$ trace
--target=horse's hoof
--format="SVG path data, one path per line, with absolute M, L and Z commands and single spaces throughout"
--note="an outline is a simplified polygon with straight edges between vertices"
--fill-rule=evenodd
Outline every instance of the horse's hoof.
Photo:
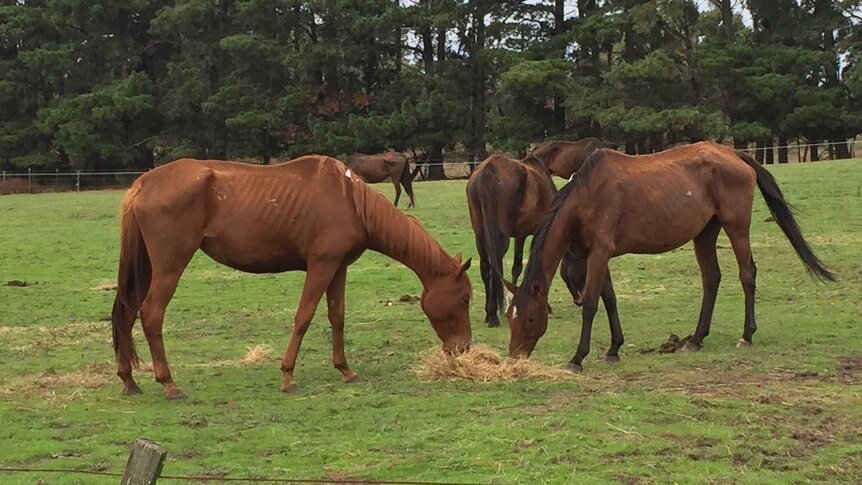
M 343 381 L 346 384 L 351 384 L 360 383 L 364 381 L 356 374 L 353 375 L 347 378 L 344 378 Z
M 124 387 L 120 395 L 127 396 L 142 394 L 143 393 L 141 389 L 135 384 L 131 385 L 124 386 Z
M 289 394 L 293 394 L 298 392 L 300 391 L 300 387 L 295 382 L 286 386 L 282 386 L 281 388 L 281 392 Z
M 615 364 L 620 362 L 620 358 L 619 356 L 611 355 L 605 355 L 602 360 L 604 363 L 609 364 Z
M 168 392 L 166 394 L 167 399 L 172 400 L 181 400 L 187 398 L 187 394 L 183 390 L 179 388 L 175 388 Z
M 701 345 L 699 345 L 690 341 L 689 341 L 682 345 L 684 346 L 680 349 L 687 352 L 696 352 L 700 350 L 701 350 Z
M 565 365 L 566 369 L 574 373 L 581 373 L 583 370 L 582 366 L 573 362 L 570 362 Z
M 495 328 L 500 327 L 500 323 L 499 319 L 495 318 L 489 320 L 487 324 L 488 328 Z
M 753 343 L 745 340 L 743 339 L 739 339 L 736 345 L 736 348 L 751 348 L 753 345 Z

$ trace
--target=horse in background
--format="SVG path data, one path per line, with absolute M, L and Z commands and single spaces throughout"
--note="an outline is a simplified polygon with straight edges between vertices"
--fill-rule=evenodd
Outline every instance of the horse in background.
M 618 352 L 624 341 L 608 266 L 610 258 L 626 254 L 658 254 L 673 250 L 692 240 L 702 278 L 703 298 L 695 333 L 684 345 L 683 350 L 698 351 L 709 332 L 721 275 L 717 259 L 716 240 L 722 228 L 730 240 L 737 262 L 744 295 L 745 316 L 742 336 L 736 347 L 750 347 L 756 328 L 754 305 L 756 270 L 749 239 L 754 187 L 759 188 L 773 217 L 812 276 L 831 281 L 835 278 L 808 246 L 774 177 L 746 153 L 712 142 L 701 142 L 649 155 L 630 156 L 608 149 L 596 151 L 557 196 L 534 238 L 524 280 L 507 312 L 511 334 L 509 352 L 512 357 L 528 357 L 547 328 L 546 305 L 549 285 L 555 269 L 568 250 L 586 262 L 580 343 L 567 367 L 574 371 L 581 371 L 583 358 L 589 353 L 592 323 L 597 309 L 597 300 L 601 295 L 609 317 L 612 344 L 604 358 L 606 362 L 619 362 Z
M 199 249 L 219 263 L 248 273 L 276 273 L 299 270 L 307 273 L 294 320 L 294 327 L 281 364 L 283 375 L 281 390 L 288 393 L 298 389 L 293 377 L 298 351 L 323 293 L 327 294 L 328 317 L 332 328 L 332 361 L 346 383 L 359 379 L 348 365 L 344 350 L 345 289 L 347 268 L 368 249 L 379 252 L 407 265 L 422 282 L 421 306 L 446 351 L 455 352 L 468 348 L 471 338 L 469 307 L 472 291 L 467 272 L 471 261 L 461 262 L 460 253 L 453 258 L 412 218 L 407 216 L 350 171 L 344 164 L 330 157 L 309 155 L 279 165 L 261 166 L 224 161 L 181 159 L 156 168 L 136 179 L 121 204 L 121 239 L 117 291 L 112 314 L 113 343 L 124 395 L 141 393 L 131 374 L 139 360 L 132 340 L 132 328 L 139 314 L 150 349 L 156 381 L 163 384 L 168 399 L 185 398 L 185 394 L 174 382 L 166 359 L 162 333 L 165 310 L 189 261 Z
M 402 185 L 409 198 L 408 208 L 415 207 L 415 202 L 412 184 L 412 178 L 407 159 L 401 153 L 393 152 L 385 152 L 378 154 L 370 155 L 359 153 L 355 153 L 347 157 L 344 162 L 350 169 L 368 183 L 378 183 L 390 178 L 395 188 L 396 194 L 394 204 L 397 207 L 401 194 Z
M 518 162 L 502 155 L 492 155 L 482 162 L 470 176 L 466 189 L 470 218 L 480 259 L 480 269 L 486 294 L 485 321 L 490 328 L 500 326 L 498 311 L 502 306 L 505 295 L 503 285 L 503 258 L 508 249 L 511 238 L 515 238 L 514 259 L 512 278 L 516 283 L 523 269 L 523 251 L 526 238 L 533 234 L 550 207 L 556 188 L 548 172 L 539 160 L 529 157 Z
M 592 153 L 598 149 L 607 147 L 599 138 L 589 137 L 575 142 L 561 141 L 547 141 L 539 144 L 532 150 L 531 155 L 541 161 L 551 174 L 566 179 L 570 179 Z

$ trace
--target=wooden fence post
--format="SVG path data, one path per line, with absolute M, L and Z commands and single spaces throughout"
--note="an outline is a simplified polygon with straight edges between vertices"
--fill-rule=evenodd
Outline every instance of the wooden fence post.
M 161 473 L 167 453 L 167 451 L 151 440 L 142 437 L 137 439 L 132 445 L 130 453 L 120 485 L 155 485 Z

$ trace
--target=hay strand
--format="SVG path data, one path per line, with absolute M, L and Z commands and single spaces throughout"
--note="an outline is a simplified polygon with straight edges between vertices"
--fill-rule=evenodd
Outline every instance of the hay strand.
M 416 374 L 423 380 L 438 380 L 442 379 L 476 381 L 481 382 L 502 382 L 528 378 L 544 380 L 553 380 L 568 379 L 574 376 L 571 372 L 560 368 L 550 367 L 538 362 L 525 359 L 515 359 L 503 358 L 489 346 L 473 344 L 468 351 L 458 354 L 448 354 L 437 348 L 433 349 L 422 354 L 421 359 L 422 363 L 420 367 L 416 369 Z

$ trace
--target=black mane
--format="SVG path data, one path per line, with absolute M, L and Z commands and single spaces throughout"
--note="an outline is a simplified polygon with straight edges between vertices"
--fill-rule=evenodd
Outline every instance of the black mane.
M 605 156 L 606 150 L 601 149 L 592 153 L 577 172 L 573 175 L 569 182 L 555 195 L 550 208 L 540 224 L 532 240 L 529 258 L 524 275 L 524 279 L 515 296 L 513 303 L 517 306 L 523 306 L 530 287 L 535 281 L 540 281 L 544 276 L 544 268 L 542 268 L 542 258 L 545 241 L 550 228 L 560 210 L 570 194 L 588 183 L 595 168 Z

